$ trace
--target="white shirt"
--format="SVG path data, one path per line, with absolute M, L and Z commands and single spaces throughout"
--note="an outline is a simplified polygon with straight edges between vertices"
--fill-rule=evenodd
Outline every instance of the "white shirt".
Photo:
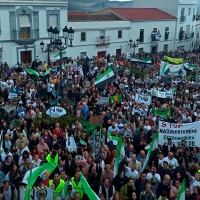
M 6 157 L 7 156 L 11 156 L 12 157 L 13 156 L 11 152 L 10 151 L 7 155 L 4 151 L 4 153 L 1 153 L 1 158 L 2 162 L 4 162 Z
M 151 173 L 147 173 L 147 175 L 146 179 L 149 181 L 151 181 L 152 177 L 153 179 L 153 174 Z M 161 178 L 159 174 L 155 173 L 154 176 L 156 178 L 157 182 L 161 182 Z
M 145 124 L 144 129 L 147 129 L 148 131 L 151 130 L 151 126 L 150 125 L 146 126 Z
M 54 89 L 54 84 L 48 83 L 47 84 L 47 92 L 50 92 L 48 93 L 52 92 L 53 87 Z
M 168 156 L 164 158 L 163 161 L 167 161 L 169 166 L 170 166 L 171 164 L 173 169 L 177 167 L 178 166 L 178 162 L 177 159 L 173 158 L 174 159 L 169 159 Z
M 125 167 L 125 176 L 129 177 L 128 178 L 133 176 L 135 181 L 137 178 L 138 180 L 138 171 L 134 170 L 135 171 L 130 170 L 132 169 L 128 167 Z
M 105 200 L 106 198 L 106 200 L 110 200 L 108 192 L 109 188 L 105 188 L 106 194 Z M 102 194 L 102 186 L 100 186 L 99 190 L 99 194 Z M 113 194 L 115 193 L 115 189 L 113 185 L 112 188 L 113 186 Z M 103 185 L 103 187 L 104 187 L 104 186 Z M 112 196 L 113 196 L 114 195 L 112 195 Z M 111 198 L 112 200 L 112 197 Z
M 23 165 L 24 159 L 23 161 L 22 156 L 20 156 L 18 163 L 19 167 L 22 163 Z M 29 155 L 29 161 L 32 162 L 32 157 L 33 156 Z
M 190 183 L 190 191 L 192 195 L 194 191 L 193 190 L 194 187 L 196 186 L 200 186 L 200 181 L 198 181 L 193 177 L 192 176 L 192 181 Z

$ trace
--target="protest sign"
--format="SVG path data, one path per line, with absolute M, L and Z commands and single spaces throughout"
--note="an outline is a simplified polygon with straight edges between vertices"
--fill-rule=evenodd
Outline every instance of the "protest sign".
M 151 99 L 152 97 L 147 95 L 141 94 L 136 93 L 135 98 L 135 102 L 139 103 L 143 103 L 147 105 L 150 105 L 151 103 Z
M 44 186 L 40 187 L 39 186 L 37 187 L 32 187 L 31 196 L 30 200 L 38 200 L 39 197 L 44 197 L 44 199 L 53 200 L 53 190 L 52 188 L 42 187 Z M 26 187 L 24 186 L 20 186 L 20 200 L 23 200 L 25 195 Z
M 172 96 L 172 91 L 168 90 L 169 91 L 160 91 L 156 89 L 153 89 L 152 87 L 151 94 L 151 95 L 156 97 L 163 98 L 170 98 L 171 100 Z
M 72 137 L 66 136 L 66 147 L 69 152 L 76 152 L 77 150 L 77 146 L 75 142 L 74 137 Z
M 102 124 L 103 120 L 103 116 L 101 115 L 97 116 L 90 117 L 90 125 L 92 126 Z
M 158 132 L 159 134 L 158 139 L 158 143 L 162 145 L 166 142 L 168 138 L 171 138 L 173 142 L 175 145 L 179 145 L 180 144 L 182 140 L 184 140 L 186 141 L 188 146 L 192 147 L 196 146 L 200 146 L 200 136 L 199 132 L 200 128 L 200 123 L 198 122 L 188 123 L 182 124 L 170 123 L 162 121 L 160 121 L 159 124 L 159 128 Z
M 102 105 L 110 103 L 109 102 L 109 97 L 100 97 L 100 98 L 97 102 L 98 105 Z

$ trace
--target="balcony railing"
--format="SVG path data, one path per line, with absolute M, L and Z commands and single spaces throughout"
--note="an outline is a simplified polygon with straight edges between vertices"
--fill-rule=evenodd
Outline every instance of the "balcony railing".
M 191 38 L 191 34 L 190 33 L 186 33 L 185 35 L 185 39 L 190 39 Z
M 13 39 L 16 40 L 25 40 L 34 39 L 38 39 L 39 37 L 39 29 L 29 29 L 25 30 L 21 31 L 23 30 L 14 30 L 13 33 Z
M 103 46 L 111 44 L 110 43 L 110 36 L 104 37 L 106 36 L 99 36 L 101 37 L 97 37 L 96 40 L 96 46 Z
M 185 22 L 186 20 L 186 16 L 180 16 L 180 22 Z
M 159 32 L 154 32 L 152 33 L 151 34 L 151 41 L 154 42 L 160 41 L 161 35 Z

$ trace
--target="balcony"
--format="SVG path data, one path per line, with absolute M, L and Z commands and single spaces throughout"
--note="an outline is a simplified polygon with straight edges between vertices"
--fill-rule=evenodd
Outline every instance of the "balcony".
M 180 22 L 182 23 L 186 21 L 186 16 L 180 16 Z
M 160 41 L 161 35 L 159 32 L 152 32 L 151 35 L 151 41 L 152 43 Z
M 186 33 L 185 36 L 186 41 L 187 39 L 191 39 L 191 34 L 190 33 Z
M 33 29 L 25 28 L 27 29 L 15 30 L 13 32 L 13 38 L 14 42 L 15 42 L 20 45 L 29 44 L 33 44 L 38 38 L 39 40 L 39 29 Z
M 197 20 L 196 19 L 196 15 L 193 15 L 193 21 Z
M 106 46 L 110 44 L 110 36 L 104 37 L 106 36 L 99 36 L 101 37 L 97 37 L 96 40 L 96 46 Z

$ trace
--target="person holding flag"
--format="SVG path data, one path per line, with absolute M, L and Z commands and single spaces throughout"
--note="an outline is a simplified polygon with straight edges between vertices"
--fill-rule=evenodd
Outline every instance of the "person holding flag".
M 73 188 L 76 192 L 80 194 L 80 197 L 82 200 L 83 196 L 83 192 L 82 188 L 83 188 L 82 184 L 80 180 L 80 175 L 81 173 L 79 169 L 77 169 L 75 173 L 75 176 L 71 178 L 71 183 L 73 187 Z

